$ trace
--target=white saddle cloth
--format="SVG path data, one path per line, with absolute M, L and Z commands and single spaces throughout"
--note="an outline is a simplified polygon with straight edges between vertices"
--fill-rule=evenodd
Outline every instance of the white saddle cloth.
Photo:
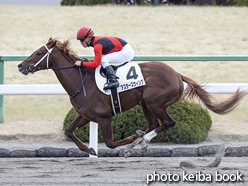
M 116 76 L 120 78 L 118 79 L 119 83 L 119 87 L 117 87 L 117 91 L 118 93 L 121 92 L 136 88 L 142 86 L 146 85 L 143 75 L 139 66 L 138 63 L 135 63 L 131 62 L 133 63 L 128 63 L 123 66 L 119 67 L 116 72 Z M 104 74 L 100 72 L 101 68 L 101 65 L 100 65 L 96 68 L 95 73 L 95 78 L 98 89 L 102 92 L 107 95 L 109 95 L 111 94 L 111 90 L 103 90 L 104 86 L 104 85 L 106 82 L 106 78 Z

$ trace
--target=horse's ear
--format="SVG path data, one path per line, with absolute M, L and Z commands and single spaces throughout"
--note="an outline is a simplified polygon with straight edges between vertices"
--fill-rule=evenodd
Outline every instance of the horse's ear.
M 50 48 L 52 48 L 56 45 L 57 41 L 58 40 L 54 40 L 51 44 Z
M 53 48 L 56 44 L 57 40 L 55 39 L 50 38 L 48 41 L 47 46 L 48 44 L 50 48 Z

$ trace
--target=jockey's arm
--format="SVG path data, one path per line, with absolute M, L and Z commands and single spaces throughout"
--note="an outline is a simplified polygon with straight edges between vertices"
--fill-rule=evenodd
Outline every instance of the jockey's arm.
M 89 62 L 82 62 L 83 64 L 81 65 L 91 68 L 97 68 L 100 64 L 102 57 L 102 49 L 103 49 L 102 45 L 98 44 L 96 44 L 94 48 L 94 51 L 95 55 L 94 60 L 89 60 Z

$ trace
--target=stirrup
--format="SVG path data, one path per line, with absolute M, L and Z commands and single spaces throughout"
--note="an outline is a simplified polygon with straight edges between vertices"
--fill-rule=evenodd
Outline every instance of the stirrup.
M 115 88 L 119 87 L 119 82 L 117 81 L 113 83 L 106 83 L 104 84 L 104 88 L 103 89 L 105 90 L 113 88 Z

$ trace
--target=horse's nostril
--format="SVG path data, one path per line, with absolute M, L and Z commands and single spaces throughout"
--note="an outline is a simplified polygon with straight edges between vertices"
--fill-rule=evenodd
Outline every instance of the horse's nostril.
M 22 68 L 22 64 L 19 64 L 18 67 L 19 69 Z

